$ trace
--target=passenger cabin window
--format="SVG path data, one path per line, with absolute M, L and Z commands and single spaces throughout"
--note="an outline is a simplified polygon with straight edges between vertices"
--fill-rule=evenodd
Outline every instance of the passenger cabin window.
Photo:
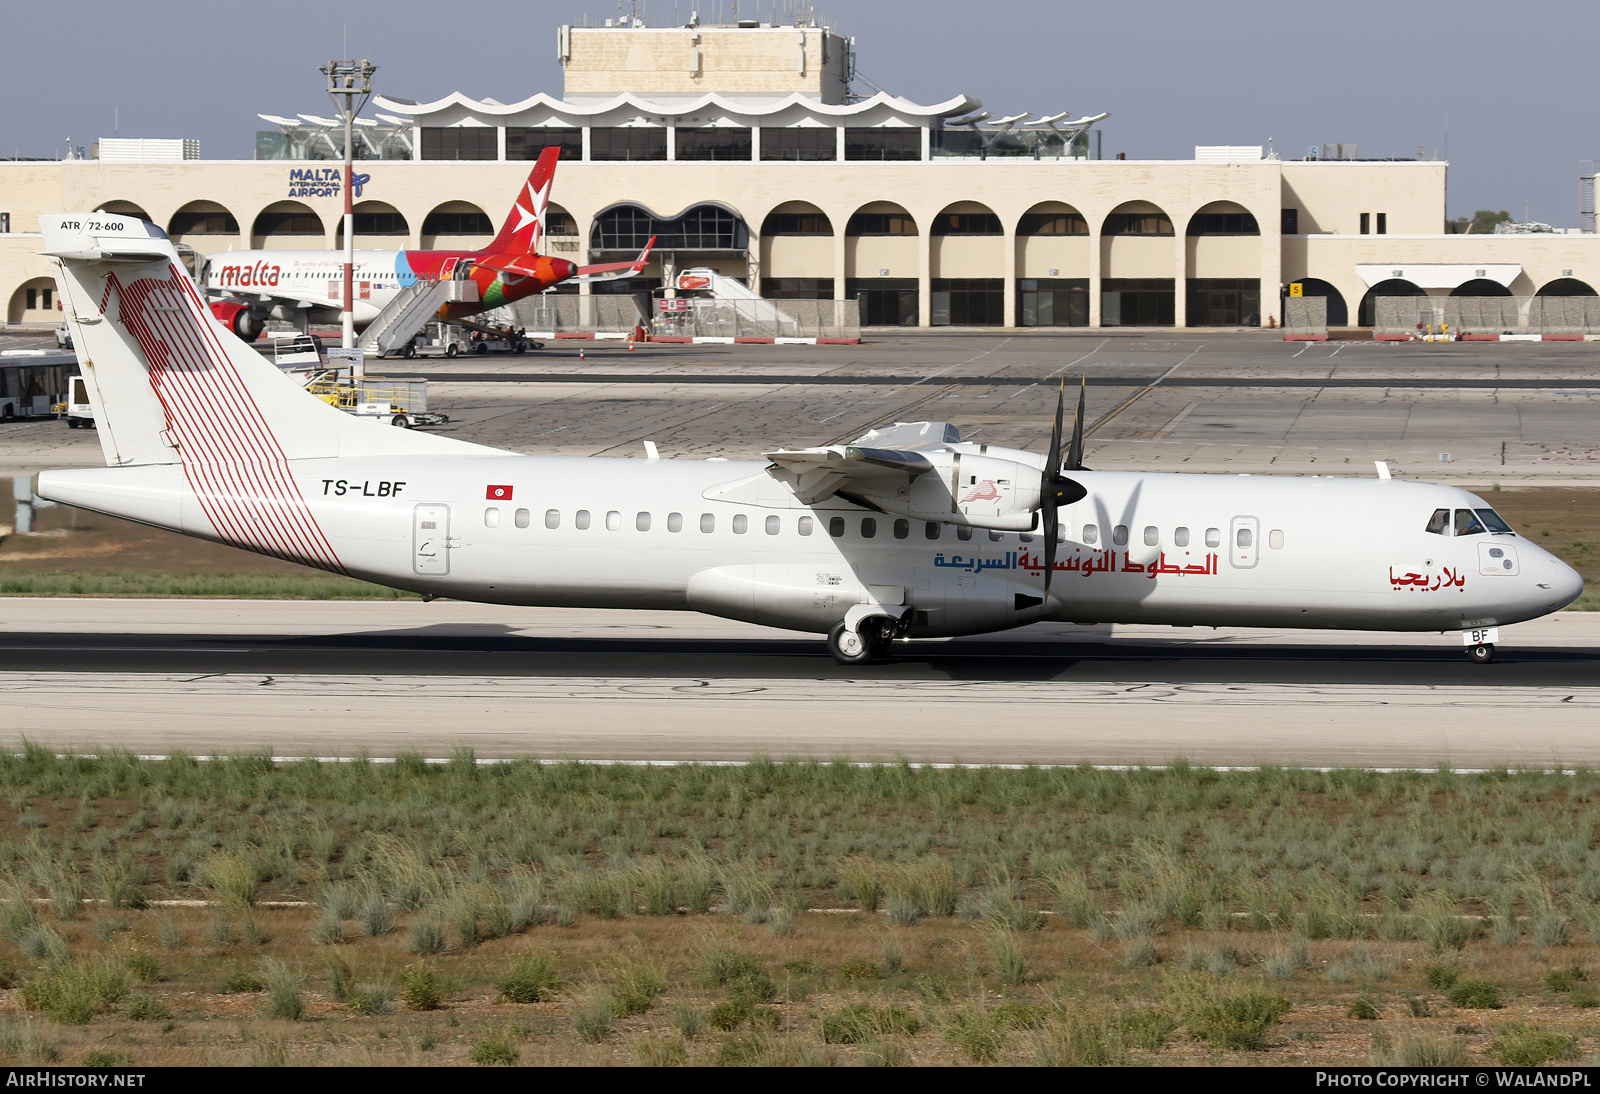
M 877 530 L 877 523 L 875 518 L 867 517 L 862 519 L 861 526 L 861 534 L 863 538 L 874 538 Z
M 1269 532 L 1269 547 L 1275 550 L 1282 550 L 1284 543 L 1284 532 L 1280 529 L 1275 529 Z
M 620 529 L 621 525 L 620 511 L 608 511 L 606 515 L 605 522 L 607 530 L 616 531 Z
M 910 522 L 902 518 L 894 520 L 893 529 L 893 534 L 896 539 L 904 539 L 908 538 L 910 531 Z
M 834 538 L 842 538 L 845 531 L 845 521 L 843 517 L 836 516 L 831 518 L 829 522 L 829 533 Z
M 1000 531 L 993 530 L 989 530 L 988 537 L 991 542 L 998 542 L 1002 540 L 1004 533 Z
M 973 529 L 969 526 L 958 526 L 956 530 L 957 534 L 958 540 L 965 541 L 971 540 L 973 533 Z
M 1221 534 L 1219 528 L 1208 528 L 1205 533 L 1205 543 L 1207 547 L 1214 548 L 1220 546 L 1221 540 Z
M 1094 524 L 1086 524 L 1083 528 L 1082 537 L 1084 543 L 1092 545 L 1098 543 L 1098 527 Z
M 1127 544 L 1129 534 L 1127 526 L 1118 525 L 1113 528 L 1113 543 L 1118 546 Z
M 577 529 L 582 530 L 586 530 L 590 527 L 591 519 L 591 515 L 589 511 L 585 510 L 579 510 L 575 515 L 574 524 Z
M 768 515 L 765 520 L 765 532 L 769 535 L 778 535 L 781 530 L 781 518 L 776 515 Z
M 557 529 L 560 525 L 560 511 L 555 509 L 549 509 L 545 515 L 545 525 L 547 529 Z M 526 527 L 527 519 L 527 512 L 518 510 L 517 518 L 519 527 Z
M 652 523 L 652 518 L 650 512 L 639 512 L 636 516 L 636 529 L 642 532 L 649 531 Z
M 486 527 L 493 528 L 498 526 L 500 518 L 500 512 L 498 508 L 491 507 L 486 509 L 484 516 L 484 523 Z
M 713 514 L 705 513 L 700 516 L 699 526 L 702 533 L 713 533 L 715 529 L 715 518 Z
M 1188 527 L 1179 527 L 1174 530 L 1173 543 L 1178 547 L 1188 547 L 1190 540 L 1190 533 Z
M 748 529 L 748 517 L 744 514 L 738 514 L 734 516 L 732 523 L 732 531 L 736 534 L 745 534 Z
M 531 521 L 531 515 L 529 510 L 525 509 L 517 509 L 514 515 L 514 522 L 516 527 L 522 529 L 528 528 Z
M 1473 511 L 1468 509 L 1460 509 L 1455 511 L 1455 536 L 1462 536 L 1485 533 L 1486 529 Z
M 808 537 L 813 534 L 814 526 L 813 518 L 809 516 L 802 516 L 798 521 L 798 531 L 799 535 Z
M 1154 526 L 1147 526 L 1144 530 L 1143 536 L 1145 545 L 1150 546 L 1155 546 L 1159 544 L 1159 530 Z
M 1426 532 L 1445 536 L 1451 535 L 1450 521 L 1451 510 L 1442 508 L 1435 510 L 1429 519 L 1426 526 Z
M 924 532 L 926 540 L 938 540 L 941 534 L 942 526 L 939 522 L 925 522 Z
M 683 515 L 677 512 L 669 513 L 667 526 L 669 531 L 673 533 L 681 532 L 683 525 Z
M 1253 535 L 1251 529 L 1246 527 L 1242 527 L 1237 530 L 1236 537 L 1236 546 L 1240 548 L 1248 548 L 1252 546 L 1253 542 Z

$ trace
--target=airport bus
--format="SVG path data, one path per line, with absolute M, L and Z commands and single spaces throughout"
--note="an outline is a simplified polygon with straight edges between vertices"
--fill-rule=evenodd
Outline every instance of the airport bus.
M 0 360 L 0 421 L 10 421 L 22 418 L 41 418 L 53 416 L 55 405 L 65 401 L 68 390 L 68 377 L 77 371 L 75 364 L 38 364 L 16 363 Z

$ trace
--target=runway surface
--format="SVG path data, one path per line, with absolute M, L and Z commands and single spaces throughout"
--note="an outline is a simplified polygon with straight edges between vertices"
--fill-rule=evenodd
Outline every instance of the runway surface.
M 1001 635 L 909 644 L 889 663 L 845 670 L 827 658 L 820 639 L 682 613 L 515 609 L 453 602 L 0 600 L 0 744 L 29 738 L 56 749 L 126 748 L 142 753 L 268 750 L 281 755 L 419 752 L 435 757 L 467 744 L 484 756 L 733 760 L 759 755 L 986 763 L 1166 763 L 1177 757 L 1215 765 L 1461 767 L 1600 765 L 1600 614 L 1569 613 L 1503 630 L 1498 659 L 1487 667 L 1467 663 L 1456 636 L 1043 625 Z
M 553 342 L 534 355 L 383 361 L 373 372 L 429 378 L 430 407 L 451 416 L 443 435 L 533 454 L 642 456 L 647 438 L 668 458 L 753 458 L 765 451 L 852 439 L 881 421 L 934 419 L 952 421 L 970 440 L 1037 449 L 1047 438 L 1059 381 L 1087 377 L 1089 420 L 1101 424 L 1089 437 L 1087 465 L 1104 470 L 1370 475 L 1375 459 L 1388 461 L 1395 475 L 1490 489 L 1495 485 L 1600 485 L 1600 381 L 1595 380 L 1595 343 L 1285 343 L 1269 332 L 1114 330 L 1067 333 L 949 329 L 931 333 L 875 332 L 860 346 L 645 345 L 630 353 L 622 342 Z M 0 424 L 0 469 L 12 474 L 102 462 L 97 435 L 55 421 Z

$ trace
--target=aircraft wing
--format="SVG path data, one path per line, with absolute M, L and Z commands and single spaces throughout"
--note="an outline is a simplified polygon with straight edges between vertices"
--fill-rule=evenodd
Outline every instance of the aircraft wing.
M 838 445 L 819 448 L 774 451 L 763 454 L 793 483 L 798 499 L 804 504 L 813 504 L 843 490 L 847 493 L 875 494 L 892 493 L 906 485 L 910 479 L 935 469 L 935 463 L 922 453 L 914 451 L 870 448 L 853 445 Z
M 653 236 L 634 261 L 603 264 L 580 267 L 571 280 L 580 281 L 602 281 L 613 280 L 631 276 L 637 276 L 648 262 L 650 254 L 658 238 Z

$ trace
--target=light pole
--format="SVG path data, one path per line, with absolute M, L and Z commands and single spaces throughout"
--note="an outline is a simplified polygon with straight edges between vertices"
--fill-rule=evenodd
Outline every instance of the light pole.
M 335 60 L 320 69 L 327 76 L 327 90 L 344 122 L 344 174 L 343 178 L 344 212 L 343 223 L 345 258 L 343 276 L 342 347 L 347 350 L 353 349 L 355 343 L 353 317 L 354 288 L 353 283 L 354 252 L 353 229 L 353 139 L 354 119 L 371 96 L 371 77 L 377 68 L 368 61 Z M 358 366 L 353 366 L 353 372 L 361 371 Z

